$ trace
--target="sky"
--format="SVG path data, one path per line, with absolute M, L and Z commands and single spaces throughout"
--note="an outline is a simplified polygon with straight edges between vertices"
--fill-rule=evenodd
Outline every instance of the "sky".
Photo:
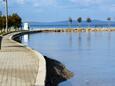
M 37 22 L 59 21 L 68 20 L 69 16 L 70 17 L 75 20 L 79 17 L 81 17 L 85 20 L 88 17 L 93 18 L 91 19 L 106 20 L 108 16 L 109 17 L 112 17 L 114 21 L 115 19 L 115 0 L 8 0 L 9 10 L 9 14 L 16 13 L 17 13 L 22 17 L 23 21 L 39 21 Z M 4 14 L 4 4 L 3 0 L 0 0 L 0 9 Z

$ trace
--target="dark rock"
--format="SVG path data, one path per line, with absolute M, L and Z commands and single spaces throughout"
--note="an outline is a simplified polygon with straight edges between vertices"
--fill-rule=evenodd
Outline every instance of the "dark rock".
M 74 74 L 67 69 L 66 68 L 63 64 L 58 61 L 51 59 L 45 56 L 44 56 L 46 60 L 47 69 L 46 82 L 46 86 L 56 86 L 60 83 L 66 80 L 71 78 L 73 75 Z

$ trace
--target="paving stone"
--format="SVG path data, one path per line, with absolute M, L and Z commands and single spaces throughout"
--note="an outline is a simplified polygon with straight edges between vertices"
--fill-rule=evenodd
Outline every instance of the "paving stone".
M 9 37 L 14 34 L 13 33 L 8 35 L 7 35 L 3 37 L 2 46 L 2 50 L 0 50 L 0 86 L 34 86 L 36 79 L 36 78 L 38 71 L 38 67 L 39 61 L 36 55 L 30 50 L 20 45 L 13 41 L 9 40 Z

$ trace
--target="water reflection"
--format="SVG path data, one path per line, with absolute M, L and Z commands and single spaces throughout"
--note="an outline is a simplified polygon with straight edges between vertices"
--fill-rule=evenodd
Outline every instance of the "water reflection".
M 32 34 L 30 35 L 30 39 L 28 42 L 29 46 L 39 51 L 44 53 L 45 55 L 49 55 L 48 56 L 58 60 L 65 64 L 67 68 L 68 68 L 73 72 L 75 76 L 71 79 L 66 82 L 60 84 L 59 86 L 115 86 L 115 81 L 114 83 L 115 77 L 115 52 L 114 54 L 115 48 L 115 39 L 114 41 L 115 36 L 115 32 L 91 32 L 87 33 L 83 32 L 79 33 L 75 33 L 71 32 L 73 33 L 54 33 L 56 34 L 44 33 Z M 37 37 L 37 41 L 36 39 Z
M 66 81 L 66 82 L 62 83 L 58 86 L 65 86 L 65 83 L 66 83 L 66 86 L 73 86 L 71 82 L 70 81 Z
M 78 46 L 80 50 L 81 48 L 82 44 L 81 46 L 82 41 L 81 32 L 78 32 Z
M 25 34 L 23 37 L 23 43 L 26 45 L 28 45 L 29 39 L 29 34 Z
M 111 32 L 108 32 L 108 48 L 112 47 L 111 46 L 111 38 L 112 40 L 111 36 Z
M 88 49 L 91 48 L 91 32 L 87 32 L 87 45 Z
M 108 40 L 111 41 L 111 32 L 108 32 Z
M 72 32 L 70 32 L 68 33 L 69 39 L 69 46 L 72 47 Z

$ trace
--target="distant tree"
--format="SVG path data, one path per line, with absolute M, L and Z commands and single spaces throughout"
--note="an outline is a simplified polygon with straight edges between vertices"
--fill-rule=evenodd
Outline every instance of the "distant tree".
M 110 27 L 111 26 L 110 21 L 111 21 L 111 17 L 108 17 L 107 19 L 108 23 L 108 27 Z
M 70 16 L 69 21 L 69 26 L 71 29 L 72 23 L 72 18 Z
M 13 27 L 13 18 L 10 14 L 10 16 L 8 16 L 8 22 L 9 20 L 8 25 L 8 31 L 10 31 L 10 28 Z
M 13 27 L 15 28 L 15 30 L 20 28 L 22 24 L 22 20 L 20 16 L 18 14 L 14 13 L 14 14 L 8 16 L 8 22 L 9 20 L 8 25 L 8 31 L 10 31 L 10 28 Z M 7 31 L 5 30 L 6 26 L 6 21 L 5 16 L 0 16 L 0 28 L 1 32 L 2 30 Z
M 22 19 L 21 18 L 18 14 L 14 13 L 13 15 L 12 13 L 12 22 L 13 26 L 15 29 L 19 29 L 20 26 L 21 28 L 22 23 Z
M 3 24 L 2 23 L 2 17 L 0 15 L 0 29 L 2 33 Z
M 88 27 L 90 27 L 90 23 L 92 22 L 91 18 L 87 18 L 86 20 L 88 24 Z
M 2 28 L 4 31 L 5 33 L 6 25 L 6 17 L 4 15 L 2 18 L 2 22 L 3 28 Z
M 79 27 L 81 26 L 82 18 L 80 16 L 77 20 Z

